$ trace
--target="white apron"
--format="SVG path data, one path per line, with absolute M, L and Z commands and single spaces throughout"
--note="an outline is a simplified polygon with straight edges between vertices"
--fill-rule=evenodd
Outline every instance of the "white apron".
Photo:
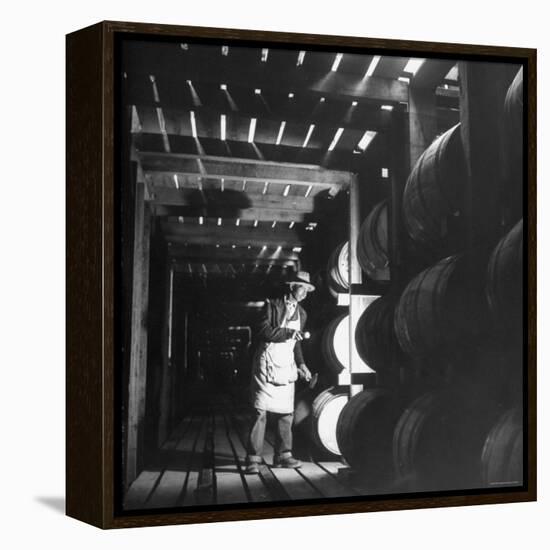
M 258 409 L 281 414 L 288 414 L 294 412 L 294 389 L 297 376 L 297 368 L 294 357 L 294 347 L 297 341 L 293 339 L 278 343 L 270 342 L 259 348 L 254 359 L 254 363 L 251 386 L 252 390 L 253 406 Z M 286 316 L 280 326 L 300 331 L 300 315 L 298 310 L 297 319 L 293 321 L 286 321 Z

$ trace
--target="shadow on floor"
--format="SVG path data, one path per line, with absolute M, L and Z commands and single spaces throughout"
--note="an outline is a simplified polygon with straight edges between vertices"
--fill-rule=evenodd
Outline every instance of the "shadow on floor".
M 65 497 L 59 496 L 40 496 L 35 498 L 34 500 L 58 513 L 65 514 Z

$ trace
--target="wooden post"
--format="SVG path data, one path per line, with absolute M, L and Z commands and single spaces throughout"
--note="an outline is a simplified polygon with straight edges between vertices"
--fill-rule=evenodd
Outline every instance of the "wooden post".
M 149 207 L 144 200 L 145 182 L 137 181 L 136 186 L 134 229 L 132 301 L 129 387 L 128 396 L 126 482 L 128 487 L 137 476 L 141 457 L 142 432 L 145 407 L 147 364 L 147 325 L 150 241 L 151 235 L 151 215 Z
M 363 384 L 353 384 L 354 374 L 373 372 L 362 360 L 358 353 L 355 341 L 355 330 L 358 320 L 368 303 L 364 299 L 362 288 L 362 271 L 357 258 L 357 244 L 361 222 L 360 215 L 359 184 L 356 174 L 351 174 L 350 184 L 349 233 L 349 304 L 349 371 L 339 376 L 339 383 L 344 386 L 349 384 L 350 398 L 363 390 Z
M 388 212 L 389 220 L 388 227 L 389 241 L 390 280 L 392 289 L 400 287 L 410 274 L 406 272 L 408 263 L 406 258 L 405 235 L 402 218 L 402 206 L 403 194 L 409 173 L 413 154 L 417 154 L 424 143 L 418 138 L 414 147 L 412 143 L 408 149 L 410 126 L 421 127 L 417 114 L 411 117 L 417 121 L 413 124 L 409 120 L 409 128 L 407 128 L 407 116 L 400 106 L 396 106 L 393 113 L 389 139 L 389 145 L 391 152 L 390 181 L 390 196 Z
M 172 362 L 171 358 L 172 352 L 172 331 L 171 333 L 173 279 L 174 269 L 169 259 L 167 262 L 166 269 L 165 300 L 163 328 L 162 335 L 162 365 L 161 384 L 159 410 L 158 447 L 162 446 L 169 434 L 170 413 L 171 405 L 170 400 L 172 380 Z
M 183 367 L 184 377 L 187 373 L 188 367 L 188 319 L 189 315 L 187 311 L 184 314 L 184 327 L 183 334 L 184 344 L 183 363 Z
M 407 248 L 407 236 L 403 223 L 402 206 L 404 189 L 412 166 L 431 141 L 431 117 L 429 113 L 431 105 L 428 91 L 423 89 L 419 90 L 410 90 L 411 102 L 408 117 L 401 106 L 396 106 L 393 113 L 389 139 L 389 145 L 391 152 L 390 181 L 390 196 L 388 212 L 388 231 L 390 274 L 390 287 L 393 292 L 401 292 L 402 288 L 414 273 L 414 261 Z M 392 349 L 392 367 L 378 383 L 385 386 L 397 386 L 405 382 L 406 374 L 405 369 L 397 363 L 396 349 Z M 435 98 L 433 105 L 435 111 Z
M 465 227 L 469 248 L 473 248 L 482 243 L 493 243 L 498 236 L 500 223 L 499 188 L 502 178 L 501 142 L 503 133 L 503 119 L 505 95 L 511 79 L 510 65 L 501 63 L 459 62 L 459 72 L 461 81 L 460 94 L 460 109 L 461 131 L 468 177 L 465 183 L 464 208 Z
M 409 161 L 411 169 L 414 166 L 418 159 L 435 138 L 437 133 L 437 119 L 435 90 L 431 88 L 422 88 L 411 86 L 409 90 Z M 395 112 L 394 115 L 402 116 L 401 113 Z

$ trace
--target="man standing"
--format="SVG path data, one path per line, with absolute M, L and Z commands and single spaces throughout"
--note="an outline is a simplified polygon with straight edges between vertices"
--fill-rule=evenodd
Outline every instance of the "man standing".
M 315 288 L 310 282 L 309 272 L 299 271 L 295 277 L 285 283 L 289 287 L 287 293 L 281 298 L 266 301 L 259 324 L 257 336 L 260 341 L 253 358 L 251 392 L 254 411 L 254 419 L 248 440 L 247 473 L 257 473 L 263 447 L 268 412 L 276 415 L 277 422 L 274 463 L 274 467 L 297 468 L 301 467 L 301 462 L 292 456 L 292 427 L 294 407 L 294 390 L 295 382 L 299 376 L 307 381 L 311 380 L 311 374 L 304 361 L 300 342 L 304 337 L 303 329 L 307 317 L 305 311 L 299 304 Z

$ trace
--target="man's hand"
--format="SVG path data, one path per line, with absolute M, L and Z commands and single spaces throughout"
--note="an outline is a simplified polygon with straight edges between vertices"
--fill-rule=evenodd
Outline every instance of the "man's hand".
M 306 365 L 302 363 L 298 367 L 298 372 L 301 378 L 302 378 L 307 382 L 311 381 L 312 376 L 311 372 L 309 370 Z

